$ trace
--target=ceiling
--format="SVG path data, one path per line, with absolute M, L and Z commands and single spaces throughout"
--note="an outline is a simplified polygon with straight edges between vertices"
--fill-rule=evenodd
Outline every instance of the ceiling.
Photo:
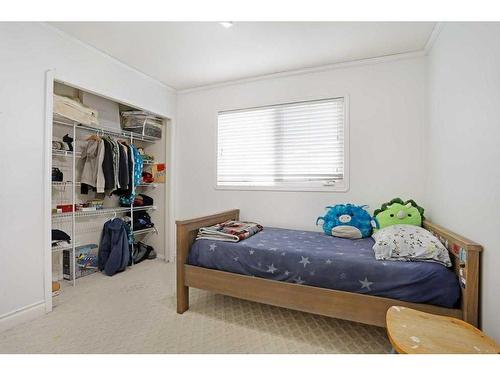
M 435 27 L 433 22 L 235 22 L 231 28 L 226 29 L 217 22 L 56 22 L 52 25 L 134 68 L 179 90 L 250 77 L 335 63 L 422 50 Z

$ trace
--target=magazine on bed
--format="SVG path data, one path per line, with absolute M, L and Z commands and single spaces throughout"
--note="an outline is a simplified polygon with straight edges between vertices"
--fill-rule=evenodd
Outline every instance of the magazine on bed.
M 196 239 L 205 239 L 222 241 L 235 242 L 246 239 L 263 230 L 262 225 L 256 223 L 235 221 L 230 220 L 225 222 L 208 227 L 204 227 L 200 228 Z

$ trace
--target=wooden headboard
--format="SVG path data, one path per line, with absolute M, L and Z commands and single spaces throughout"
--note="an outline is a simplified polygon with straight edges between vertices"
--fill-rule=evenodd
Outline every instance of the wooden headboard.
M 454 268 L 459 280 L 462 293 L 461 303 L 462 319 L 479 328 L 479 293 L 480 271 L 480 255 L 483 249 L 482 246 L 466 238 L 429 221 L 425 220 L 422 226 L 431 232 L 440 240 L 450 253 Z
M 184 296 L 182 304 L 177 306 L 177 312 L 180 313 L 184 312 L 188 308 L 189 302 L 189 296 L 188 289 L 185 285 L 185 275 L 183 267 L 187 262 L 187 260 L 191 246 L 195 240 L 199 228 L 214 225 L 229 220 L 239 220 L 240 209 L 235 209 L 215 214 L 194 219 L 182 220 L 176 220 L 177 231 L 176 235 L 177 249 L 176 255 L 177 285 L 177 295 L 180 296 L 180 295 Z

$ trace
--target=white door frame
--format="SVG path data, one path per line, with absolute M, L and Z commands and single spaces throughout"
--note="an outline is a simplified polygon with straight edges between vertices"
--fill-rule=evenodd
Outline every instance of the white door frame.
M 52 148 L 53 104 L 53 92 L 55 77 L 55 70 L 50 70 L 46 72 L 45 86 L 45 111 L 44 134 L 44 150 L 43 161 L 44 159 L 43 196 L 44 200 L 43 207 L 43 215 L 44 219 L 43 232 L 43 248 L 44 270 L 44 288 L 45 310 L 47 313 L 52 311 L 52 260 L 51 237 L 51 213 L 52 201 L 51 192 Z
M 43 225 L 43 250 L 44 288 L 45 310 L 47 313 L 52 311 L 52 261 L 51 238 L 51 229 L 52 225 L 51 218 L 52 199 L 51 192 L 52 146 L 53 106 L 53 91 L 55 82 L 59 82 L 78 89 L 133 107 L 153 113 L 156 112 L 116 98 L 112 98 L 84 87 L 79 83 L 75 77 L 66 77 L 57 72 L 55 68 L 46 72 L 45 83 L 45 111 L 44 134 L 44 153 L 43 158 L 44 162 L 43 211 L 44 218 Z M 169 262 L 173 262 L 175 258 L 175 225 L 174 216 L 175 208 L 174 204 L 175 190 L 175 152 L 174 148 L 175 142 L 175 122 L 173 118 L 166 114 L 158 114 L 158 115 L 169 119 L 168 126 L 166 133 L 166 158 L 169 164 L 167 167 L 167 178 L 168 188 L 165 189 L 165 200 L 166 214 L 164 230 L 165 234 L 165 261 Z

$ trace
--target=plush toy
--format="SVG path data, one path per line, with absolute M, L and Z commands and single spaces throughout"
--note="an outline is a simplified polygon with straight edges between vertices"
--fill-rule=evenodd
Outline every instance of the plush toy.
M 363 208 L 367 206 L 358 206 L 351 204 L 337 204 L 339 205 L 325 207 L 330 210 L 322 217 L 317 217 L 316 226 L 320 220 L 323 220 L 323 229 L 325 234 L 339 237 L 357 239 L 370 236 L 372 232 L 371 217 L 368 212 Z
M 417 205 L 415 201 L 411 200 L 404 201 L 398 197 L 390 201 L 383 204 L 380 209 L 375 210 L 374 215 L 374 221 L 372 224 L 374 227 L 374 231 L 396 224 L 406 224 L 418 226 L 421 226 L 424 219 L 424 209 Z

